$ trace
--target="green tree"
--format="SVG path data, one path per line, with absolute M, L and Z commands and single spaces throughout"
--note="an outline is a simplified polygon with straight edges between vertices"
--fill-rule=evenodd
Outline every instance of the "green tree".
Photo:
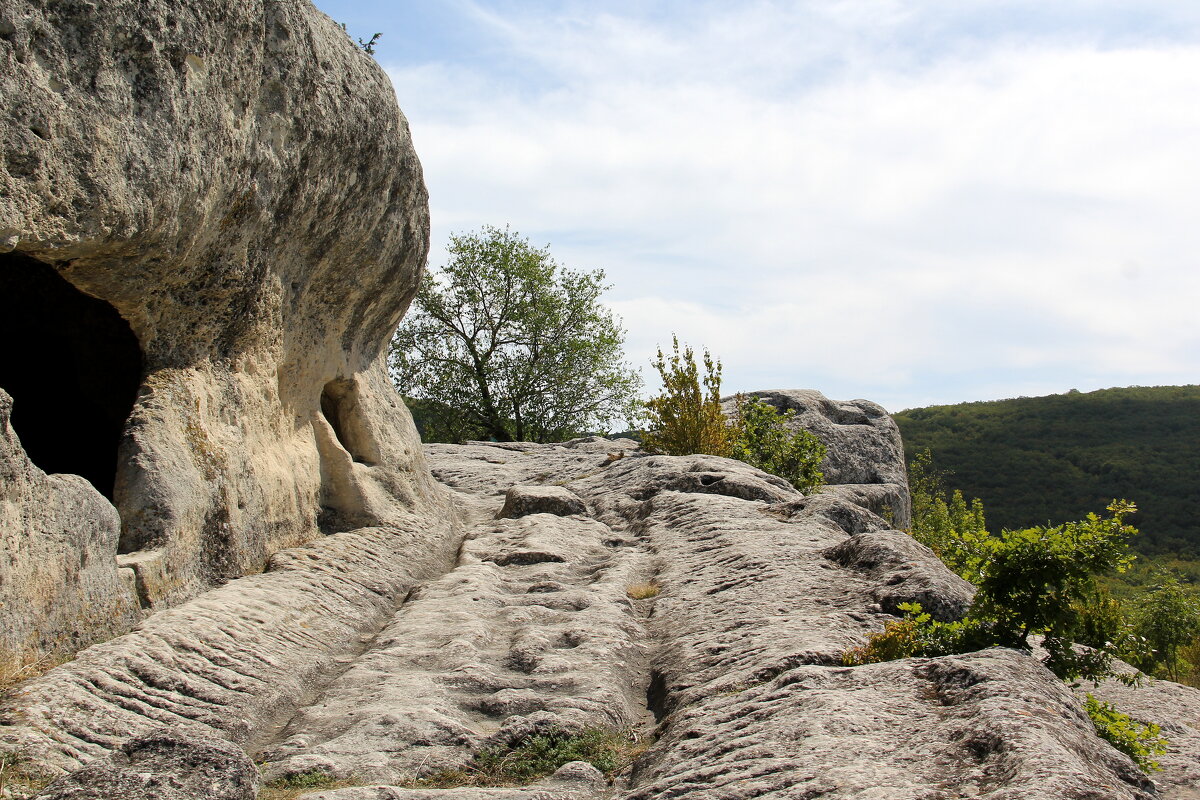
M 790 409 L 783 413 L 762 399 L 738 394 L 735 399 L 735 412 L 732 427 L 731 457 L 788 480 L 797 490 L 811 492 L 824 483 L 824 477 L 819 465 L 826 454 L 826 448 L 816 436 L 791 424 L 796 412 Z
M 451 236 L 449 260 L 438 272 L 425 274 L 411 310 L 393 338 L 389 357 L 393 381 L 404 396 L 420 401 L 427 441 L 459 441 L 470 438 L 548 442 L 610 427 L 615 421 L 628 419 L 641 385 L 640 377 L 623 362 L 623 329 L 598 299 L 607 288 L 603 271 L 579 272 L 559 267 L 546 248 L 537 249 L 511 230 L 486 226 L 476 233 Z
M 1088 632 L 1081 610 L 1086 608 L 1098 590 L 1097 575 L 1126 569 L 1131 561 L 1129 538 L 1138 532 L 1123 519 L 1137 510 L 1131 502 L 1115 501 L 1108 507 L 1110 518 L 1091 513 L 1082 521 L 1011 531 L 984 540 L 985 554 L 980 562 L 976 597 L 963 620 L 956 622 L 935 621 L 918 606 L 909 607 L 907 625 L 878 635 L 884 637 L 903 635 L 909 655 L 943 655 L 997 645 L 1031 649 L 1030 637 L 1038 634 L 1048 655 L 1044 663 L 1063 680 L 1082 678 L 1096 680 L 1112 676 L 1113 649 L 1103 647 L 1079 651 L 1072 644 Z M 879 643 L 875 649 L 885 653 L 892 645 Z M 860 651 L 852 651 L 848 658 L 865 658 Z
M 976 497 L 968 505 L 961 491 L 956 489 L 949 493 L 944 483 L 945 474 L 934 466 L 931 451 L 927 448 L 915 454 L 908 466 L 908 473 L 912 506 L 912 526 L 909 532 L 916 539 L 932 549 L 945 564 L 966 580 L 976 583 L 981 579 L 980 568 L 989 551 L 990 535 L 987 530 L 982 502 Z
M 1141 597 L 1136 604 L 1134 629 L 1153 651 L 1144 666 L 1175 681 L 1179 680 L 1181 673 L 1189 670 L 1180 652 L 1200 636 L 1200 600 L 1174 577 L 1167 577 Z
M 729 457 L 731 453 L 733 433 L 723 412 L 720 396 L 722 365 L 705 349 L 703 356 L 704 374 L 702 379 L 693 349 L 687 345 L 681 350 L 677 336 L 673 336 L 673 353 L 667 357 L 659 347 L 653 365 L 661 377 L 663 388 L 659 395 L 645 402 L 647 430 L 643 438 L 643 446 L 646 450 L 670 455 L 707 454 Z

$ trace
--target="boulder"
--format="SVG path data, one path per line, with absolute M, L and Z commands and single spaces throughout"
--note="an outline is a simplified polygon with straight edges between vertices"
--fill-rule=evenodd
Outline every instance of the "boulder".
M 902 529 L 911 526 L 911 508 L 903 446 L 898 427 L 885 410 L 877 404 L 866 400 L 832 401 L 816 390 L 767 390 L 748 392 L 748 396 L 760 398 L 781 411 L 795 411 L 792 425 L 815 435 L 828 448 L 821 467 L 828 485 L 872 485 L 844 495 L 890 520 L 894 527 Z M 735 400 L 727 397 L 723 402 L 726 413 L 732 414 Z
M 551 485 L 549 486 L 514 486 L 507 491 L 504 505 L 499 513 L 500 518 L 514 518 L 537 513 L 546 513 L 563 516 L 587 513 L 586 506 L 578 496 L 565 487 Z
M 0 466 L 21 485 L 5 488 L 3 562 L 17 580 L 0 579 L 2 608 L 30 610 L 28 625 L 14 627 L 4 645 L 34 659 L 56 640 L 75 646 L 132 626 L 138 607 L 162 609 L 265 566 L 273 553 L 332 532 L 388 524 L 410 511 L 446 513 L 442 495 L 429 475 L 409 413 L 386 378 L 388 339 L 416 290 L 428 247 L 428 198 L 408 128 L 384 71 L 339 26 L 305 0 L 151 0 L 135 3 L 61 3 L 44 0 L 0 0 L 0 94 L 7 104 L 0 125 L 0 330 L 6 344 L 0 383 L 12 398 L 11 429 L 5 421 Z
M 865 572 L 875 584 L 873 595 L 885 611 L 900 616 L 900 604 L 917 603 L 936 620 L 955 621 L 964 617 L 971 604 L 975 593 L 971 584 L 949 571 L 932 550 L 901 531 L 887 529 L 860 532 L 824 552 L 826 556 L 840 565 Z
M 258 796 L 259 774 L 254 763 L 241 748 L 223 739 L 174 728 L 164 727 L 131 739 L 108 757 L 98 759 L 56 781 L 37 796 L 36 800 L 253 800 Z

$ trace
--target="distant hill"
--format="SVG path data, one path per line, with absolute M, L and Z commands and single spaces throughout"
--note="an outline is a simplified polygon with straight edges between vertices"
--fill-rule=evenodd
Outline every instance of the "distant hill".
M 947 484 L 983 501 L 990 529 L 1013 528 L 1078 519 L 1089 511 L 1101 511 L 1113 497 L 1135 500 L 1140 510 L 1133 522 L 1143 532 L 1135 547 L 1146 553 L 1174 552 L 1200 554 L 1200 385 L 1179 386 L 1115 388 L 1099 391 L 911 409 L 893 415 L 902 433 L 907 458 L 927 447 L 932 451 L 936 468 L 952 472 Z

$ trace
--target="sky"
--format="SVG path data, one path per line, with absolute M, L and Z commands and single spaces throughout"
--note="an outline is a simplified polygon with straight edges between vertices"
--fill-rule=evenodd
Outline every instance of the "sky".
M 432 267 L 444 261 L 448 236 L 506 224 L 573 270 L 603 269 L 612 287 L 603 299 L 623 321 L 628 359 L 655 386 L 650 357 L 672 337 L 710 351 L 723 362 L 725 391 L 814 387 L 834 399 L 868 398 L 890 409 L 1123 386 L 1200 384 L 1200 3 L 1154 0 L 991 0 L 831 0 L 816 2 L 401 0 L 317 0 L 317 6 L 362 39 L 381 32 L 375 57 L 390 76 L 411 129 L 431 196 Z

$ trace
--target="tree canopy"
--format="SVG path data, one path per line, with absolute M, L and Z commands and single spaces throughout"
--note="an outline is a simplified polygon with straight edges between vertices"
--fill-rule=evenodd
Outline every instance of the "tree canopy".
M 1142 553 L 1170 552 L 1200 554 L 1200 495 L 1195 491 L 1200 465 L 1200 386 L 1125 388 L 914 409 L 895 413 L 909 460 L 930 447 L 939 468 L 951 474 L 954 484 L 970 497 L 980 497 L 988 511 L 988 521 L 996 528 L 1024 528 L 1053 520 L 1076 519 L 1116 497 L 1137 497 L 1139 510 L 1136 522 L 1142 533 L 1134 545 Z
M 448 261 L 440 270 L 425 274 L 413 305 L 393 339 L 390 356 L 391 376 L 402 394 L 419 402 L 425 441 L 459 441 L 471 439 L 558 441 L 587 432 L 607 430 L 615 421 L 627 419 L 641 385 L 640 376 L 623 362 L 623 329 L 598 298 L 607 288 L 602 270 L 579 272 L 559 267 L 546 248 L 537 248 L 511 230 L 486 226 L 478 232 L 451 236 Z

